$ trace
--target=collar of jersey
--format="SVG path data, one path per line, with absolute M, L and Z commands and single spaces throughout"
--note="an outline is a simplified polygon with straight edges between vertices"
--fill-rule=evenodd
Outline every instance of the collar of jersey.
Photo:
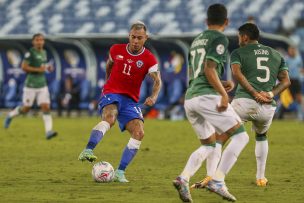
M 32 50 L 36 52 L 41 53 L 45 50 L 43 48 L 41 51 L 37 49 L 34 47 L 32 47 Z
M 142 54 L 145 50 L 145 47 L 143 47 L 143 49 L 140 53 L 136 54 L 134 54 L 130 53 L 128 49 L 129 43 L 128 43 L 126 47 L 127 52 L 131 55 L 134 56 L 138 56 Z

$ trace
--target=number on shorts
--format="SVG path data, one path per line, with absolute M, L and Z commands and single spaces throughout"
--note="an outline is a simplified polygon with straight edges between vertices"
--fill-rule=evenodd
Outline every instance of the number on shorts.
M 138 107 L 134 107 L 135 110 L 137 114 L 139 114 L 140 117 L 143 117 L 141 109 Z

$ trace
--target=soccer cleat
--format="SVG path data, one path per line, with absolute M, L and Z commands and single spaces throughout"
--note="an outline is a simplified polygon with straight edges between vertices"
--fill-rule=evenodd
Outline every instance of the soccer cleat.
M 184 181 L 181 177 L 177 177 L 173 182 L 173 186 L 175 187 L 179 194 L 180 199 L 184 202 L 193 202 L 190 192 L 189 188 L 189 184 L 185 179 Z
M 86 160 L 90 162 L 94 162 L 97 158 L 93 153 L 93 150 L 89 149 L 84 149 L 79 156 L 78 160 L 82 161 L 86 161 Z
M 263 178 L 261 179 L 257 179 L 256 181 L 256 185 L 260 187 L 266 187 L 268 183 L 268 182 L 267 178 Z
M 54 131 L 48 131 L 46 134 L 46 139 L 48 140 L 54 138 L 56 136 L 57 136 L 58 133 Z
M 118 168 L 115 172 L 114 178 L 114 182 L 118 182 L 125 183 L 130 182 L 126 179 L 125 175 L 125 171 L 121 170 L 118 170 Z
M 223 199 L 234 202 L 236 199 L 233 195 L 229 193 L 228 189 L 225 184 L 224 181 L 220 181 L 210 180 L 207 185 L 206 188 L 210 191 L 215 193 L 223 197 Z
M 209 181 L 213 179 L 212 178 L 211 176 L 207 176 L 202 180 L 201 181 L 194 183 L 196 184 L 191 185 L 191 187 L 189 188 L 194 189 L 200 189 L 205 188 Z
M 9 126 L 12 120 L 12 118 L 8 116 L 7 115 L 4 121 L 3 125 L 5 129 L 9 128 Z

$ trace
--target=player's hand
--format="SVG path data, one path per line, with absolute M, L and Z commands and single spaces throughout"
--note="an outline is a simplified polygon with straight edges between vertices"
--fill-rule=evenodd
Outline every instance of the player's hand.
M 234 85 L 235 86 L 233 81 L 229 80 L 227 81 L 226 81 L 222 83 L 224 88 L 225 88 L 225 91 L 228 92 L 232 91 L 234 89 Z
M 55 68 L 54 67 L 53 65 L 47 64 L 46 67 L 46 72 L 53 72 Z
M 268 98 L 266 99 L 269 100 L 264 103 L 271 103 L 273 99 L 273 93 L 271 92 L 267 92 L 261 91 L 260 94 L 263 95 L 264 98 Z
M 273 99 L 273 93 L 272 92 L 264 92 L 264 91 L 262 91 L 259 93 L 270 100 L 272 100 Z M 271 94 L 270 94 L 271 93 Z M 272 94 L 272 95 L 271 95 Z
M 153 106 L 155 104 L 156 100 L 156 98 L 152 97 L 147 97 L 144 103 L 144 105 L 151 106 Z
M 222 96 L 221 99 L 220 104 L 217 105 L 217 111 L 220 112 L 226 111 L 228 107 L 229 99 L 228 95 L 226 94 Z
M 264 104 L 271 103 L 272 101 L 272 97 L 270 97 L 270 95 L 266 92 L 257 92 L 253 95 L 255 100 L 259 103 Z
M 39 72 L 43 73 L 47 71 L 47 66 L 45 65 L 41 65 L 38 70 L 38 72 Z

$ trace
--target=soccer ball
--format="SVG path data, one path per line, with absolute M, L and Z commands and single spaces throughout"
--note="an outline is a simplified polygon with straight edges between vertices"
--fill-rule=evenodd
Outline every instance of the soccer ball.
M 113 180 L 114 176 L 114 170 L 111 164 L 107 162 L 103 161 L 95 164 L 94 165 L 92 169 L 92 175 L 93 179 L 97 182 L 111 182 Z

